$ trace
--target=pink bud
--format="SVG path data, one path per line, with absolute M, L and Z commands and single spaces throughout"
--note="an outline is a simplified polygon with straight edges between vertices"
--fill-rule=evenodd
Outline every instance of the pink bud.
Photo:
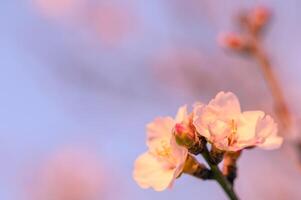
M 195 133 L 190 127 L 185 124 L 181 123 L 177 123 L 174 128 L 174 132 L 176 140 L 179 145 L 188 147 L 192 145 L 195 141 L 195 137 L 196 137 Z
M 218 42 L 221 46 L 225 48 L 236 49 L 241 49 L 245 46 L 244 43 L 244 37 L 243 39 L 240 35 L 233 33 L 221 33 L 218 38 Z
M 271 14 L 270 10 L 264 7 L 261 6 L 256 8 L 250 13 L 250 19 L 254 26 L 260 27 L 266 24 L 269 19 L 271 15 Z
M 175 125 L 175 132 L 179 133 L 183 133 L 185 130 L 185 128 L 182 124 L 178 123 Z

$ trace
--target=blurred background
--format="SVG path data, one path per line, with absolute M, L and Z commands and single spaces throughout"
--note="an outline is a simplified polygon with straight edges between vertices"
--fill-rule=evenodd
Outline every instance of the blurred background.
M 205 182 L 186 176 L 176 181 L 173 189 L 160 193 L 139 188 L 132 178 L 133 163 L 137 156 L 146 150 L 145 141 L 145 125 L 157 116 L 174 115 L 179 106 L 196 101 L 206 102 L 221 90 L 235 92 L 240 99 L 243 109 L 260 109 L 273 114 L 272 98 L 257 64 L 250 59 L 226 52 L 218 46 L 216 38 L 221 31 L 237 30 L 234 22 L 235 15 L 242 9 L 248 9 L 258 5 L 264 5 L 271 9 L 274 17 L 264 37 L 263 43 L 272 61 L 273 66 L 284 89 L 285 96 L 297 120 L 301 115 L 301 75 L 300 60 L 301 42 L 300 12 L 301 2 L 297 0 L 240 1 L 236 0 L 221 1 L 215 0 L 175 0 L 171 1 L 109 0 L 1 0 L 0 37 L 0 103 L 1 109 L 0 122 L 0 199 L 7 200 L 113 200 L 117 199 L 146 200 L 177 199 L 190 198 L 217 200 L 226 199 L 224 193 L 215 182 Z M 296 163 L 290 150 L 283 148 L 276 151 L 268 151 L 254 150 L 245 152 L 239 162 L 239 177 L 236 183 L 236 191 L 242 199 L 272 199 L 276 200 L 293 199 L 301 199 L 301 168 Z

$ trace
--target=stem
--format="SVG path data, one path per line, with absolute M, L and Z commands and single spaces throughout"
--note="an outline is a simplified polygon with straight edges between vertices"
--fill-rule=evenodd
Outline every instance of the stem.
M 236 179 L 237 175 L 237 161 L 239 158 L 241 154 L 241 151 L 236 151 L 238 152 L 226 152 L 224 156 L 223 163 L 223 167 L 222 171 L 224 175 L 231 184 L 232 186 L 233 187 L 235 179 Z
M 211 169 L 213 174 L 213 178 L 218 182 L 228 196 L 230 200 L 239 200 L 239 199 L 234 190 L 231 184 L 225 177 L 220 170 L 217 165 L 211 163 L 210 160 L 210 155 L 208 150 L 207 147 L 205 147 L 203 153 L 202 151 L 202 155 L 206 161 L 209 165 Z

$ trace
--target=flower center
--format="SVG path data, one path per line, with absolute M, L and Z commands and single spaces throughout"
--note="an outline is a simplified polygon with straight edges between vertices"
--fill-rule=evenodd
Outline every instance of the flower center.
M 160 148 L 159 146 L 156 150 L 156 153 L 157 157 L 165 161 L 167 161 L 168 164 L 174 166 L 174 163 L 176 163 L 176 160 L 173 154 L 172 155 L 172 150 L 170 144 L 165 140 L 161 140 L 160 143 L 161 143 Z
M 237 124 L 233 118 L 230 123 L 230 136 L 228 138 L 228 145 L 230 146 L 236 143 L 237 141 L 236 135 L 237 131 Z
M 160 140 L 161 146 L 156 149 L 156 152 L 158 156 L 163 157 L 168 157 L 171 153 L 171 149 L 170 144 L 169 146 L 166 140 L 162 140 L 161 141 Z

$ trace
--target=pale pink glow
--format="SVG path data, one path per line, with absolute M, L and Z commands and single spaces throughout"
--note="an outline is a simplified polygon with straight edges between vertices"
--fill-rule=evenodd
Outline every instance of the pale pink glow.
M 60 17 L 65 16 L 70 12 L 71 12 L 75 5 L 77 0 L 33 0 L 33 5 L 37 10 L 39 12 L 44 16 L 47 17 Z
M 74 26 L 96 35 L 96 39 L 99 39 L 105 47 L 112 47 L 119 46 L 124 41 L 128 41 L 129 37 L 138 30 L 138 19 L 131 8 L 131 4 L 120 4 L 101 1 L 97 3 L 81 0 L 33 0 L 33 6 L 42 16 L 51 20 L 55 20 L 60 23 L 67 22 L 67 25 L 76 25 Z
M 198 81 L 203 81 L 202 77 L 205 74 L 202 74 L 205 64 L 208 61 L 204 59 L 204 55 L 198 50 L 194 48 L 189 48 L 180 46 L 182 47 L 167 47 L 162 49 L 157 52 L 152 61 L 152 68 L 155 74 L 154 78 L 155 77 L 164 83 L 172 86 L 178 89 L 182 89 L 181 92 L 184 93 L 186 92 L 189 93 L 189 88 L 194 80 L 196 69 L 202 69 L 197 71 L 198 75 Z
M 72 148 L 66 148 L 68 149 L 63 149 L 55 153 L 39 168 L 38 172 L 35 173 L 31 188 L 30 196 L 29 200 L 98 200 L 103 199 L 106 191 L 108 182 L 105 178 L 102 165 L 98 161 L 97 157 L 93 156 L 93 152 L 88 151 L 76 150 Z
M 91 16 L 92 20 L 92 25 L 94 26 L 96 34 L 98 34 L 102 42 L 107 46 L 114 46 L 120 43 L 126 39 L 131 33 L 136 31 L 137 27 L 137 18 L 133 15 L 130 6 L 114 5 L 100 5 L 98 8 L 94 9 Z

